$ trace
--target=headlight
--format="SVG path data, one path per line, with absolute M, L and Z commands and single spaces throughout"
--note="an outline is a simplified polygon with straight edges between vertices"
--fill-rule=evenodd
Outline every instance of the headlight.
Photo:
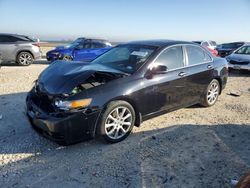
M 64 110 L 68 110 L 72 109 L 81 108 L 87 107 L 89 104 L 90 106 L 90 104 L 92 100 L 93 99 L 89 98 L 87 99 L 78 100 L 70 101 L 63 101 L 61 100 L 55 101 L 55 106 L 56 106 L 60 109 Z
M 59 55 L 61 53 L 57 52 L 52 52 L 51 54 L 55 55 Z

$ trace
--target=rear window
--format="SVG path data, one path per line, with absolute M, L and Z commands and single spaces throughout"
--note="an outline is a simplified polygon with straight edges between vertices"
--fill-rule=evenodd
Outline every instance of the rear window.
M 191 46 L 187 45 L 186 48 L 188 59 L 188 64 L 190 65 L 194 65 L 203 63 L 211 61 L 213 59 L 206 53 L 208 52 L 204 52 L 206 51 L 197 46 Z
M 210 43 L 212 46 L 216 46 L 217 45 L 215 41 L 210 41 Z
M 208 47 L 209 45 L 209 43 L 207 42 L 202 42 L 202 44 L 201 45 L 205 47 Z
M 12 36 L 7 35 L 4 35 L 0 36 L 0 42 L 16 42 L 19 40 L 17 38 Z
M 1 35 L 0 38 L 0 42 L 7 42 L 7 38 L 8 40 L 7 36 L 3 35 Z
M 92 43 L 92 48 L 105 48 L 107 46 L 105 44 L 96 42 L 94 43 Z
M 18 41 L 28 41 L 33 42 L 35 41 L 27 36 L 18 36 L 17 40 L 18 38 Z
M 19 36 L 15 37 L 17 36 L 5 35 L 1 35 L 0 38 L 0 42 L 7 42 L 5 43 L 10 42 L 15 42 L 22 41 L 26 41 L 35 42 L 28 37 L 24 36 Z

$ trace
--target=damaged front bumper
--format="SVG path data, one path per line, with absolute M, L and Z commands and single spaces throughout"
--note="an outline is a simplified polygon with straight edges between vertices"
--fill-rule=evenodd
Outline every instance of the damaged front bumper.
M 26 100 L 27 109 L 26 113 L 31 124 L 36 131 L 40 133 L 44 136 L 62 145 L 67 145 L 75 143 L 93 138 L 95 134 L 95 130 L 100 111 L 98 110 L 92 112 L 86 113 L 86 111 L 81 111 L 69 114 L 57 114 L 47 113 L 40 109 L 32 100 L 29 93 Z

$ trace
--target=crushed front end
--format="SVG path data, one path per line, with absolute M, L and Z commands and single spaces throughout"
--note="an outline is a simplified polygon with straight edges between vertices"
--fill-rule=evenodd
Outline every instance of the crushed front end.
M 28 93 L 26 101 L 28 118 L 35 129 L 43 134 L 61 144 L 70 144 L 94 137 L 98 119 L 105 102 L 102 94 L 104 93 L 103 86 L 112 81 L 126 76 L 121 72 L 99 65 L 95 65 L 87 63 L 74 62 L 70 63 L 62 61 L 58 61 L 50 65 L 41 73 L 32 90 Z
M 99 110 L 92 110 L 85 108 L 72 111 L 67 111 L 59 109 L 55 105 L 55 101 L 64 97 L 55 95 L 51 95 L 45 92 L 42 92 L 39 88 L 39 86 L 35 86 L 28 94 L 26 99 L 27 111 L 27 115 L 30 122 L 33 127 L 36 131 L 40 133 L 44 136 L 62 145 L 67 145 L 90 139 L 94 137 L 95 133 L 95 128 L 100 112 Z

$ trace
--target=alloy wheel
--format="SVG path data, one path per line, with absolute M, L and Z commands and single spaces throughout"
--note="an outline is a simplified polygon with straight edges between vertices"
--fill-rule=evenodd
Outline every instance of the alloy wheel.
M 132 125 L 132 120 L 133 120 L 131 111 L 127 108 L 122 106 L 123 107 L 117 107 L 109 113 L 106 119 L 105 124 L 105 134 L 111 139 L 119 139 L 126 135 L 127 131 L 128 133 Z
M 208 89 L 207 96 L 207 100 L 210 105 L 214 104 L 216 101 L 218 97 L 219 93 L 219 86 L 217 82 L 212 82 L 209 87 Z
M 68 61 L 72 61 L 72 58 L 69 56 L 67 55 L 63 57 L 63 60 Z
M 29 53 L 24 52 L 19 56 L 19 60 L 20 64 L 24 65 L 28 65 L 32 63 L 33 59 L 32 55 Z

